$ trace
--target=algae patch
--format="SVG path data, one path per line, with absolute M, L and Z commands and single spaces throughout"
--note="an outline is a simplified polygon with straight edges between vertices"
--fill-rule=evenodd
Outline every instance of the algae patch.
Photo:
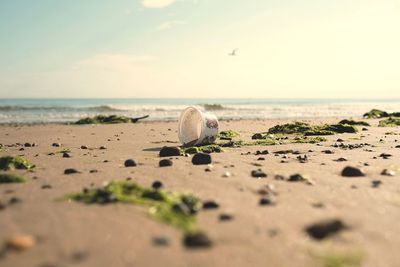
M 149 116 L 145 116 L 136 118 L 132 118 L 124 116 L 111 115 L 107 116 L 103 115 L 96 115 L 98 116 L 84 118 L 79 120 L 73 124 L 81 125 L 88 124 L 108 124 L 129 123 L 135 123 L 140 120 L 143 119 L 147 118 Z
M 307 123 L 299 122 L 291 123 L 281 125 L 277 125 L 269 129 L 268 132 L 270 134 L 302 134 L 306 136 L 321 135 L 332 135 L 340 133 L 354 133 L 358 132 L 357 128 L 352 125 L 342 124 L 329 124 L 315 125 L 311 125 Z
M 358 126 L 370 126 L 370 124 L 366 122 L 362 121 L 358 121 L 345 119 L 339 122 L 339 124 L 344 124 Z
M 227 130 L 225 131 L 221 131 L 218 135 L 219 138 L 224 138 L 228 139 L 229 137 L 229 139 L 237 137 L 241 136 L 240 135 L 237 131 L 231 130 Z
M 0 169 L 2 170 L 21 169 L 30 170 L 28 169 L 33 169 L 35 166 L 28 161 L 23 158 L 18 156 L 14 157 L 10 156 L 0 157 Z
M 393 127 L 400 126 L 400 118 L 397 118 L 391 117 L 380 121 L 379 122 L 378 126 L 381 127 Z
M 119 202 L 140 205 L 149 207 L 149 214 L 154 218 L 160 221 L 173 226 L 187 233 L 193 232 L 197 232 L 196 218 L 195 216 L 200 207 L 200 203 L 198 199 L 192 195 L 188 194 L 171 192 L 159 189 L 146 188 L 133 182 L 125 181 L 113 181 L 101 188 L 93 189 L 84 189 L 83 192 L 67 196 L 67 198 L 72 200 L 91 204 L 95 203 L 104 204 Z
M 361 253 L 333 253 L 331 254 L 324 255 L 318 257 L 321 262 L 323 267 L 360 267 L 362 263 L 363 258 Z
M 385 111 L 377 109 L 373 109 L 363 115 L 364 118 L 372 119 L 375 118 L 395 117 L 400 117 L 400 112 L 397 112 L 389 113 Z
M 0 173 L 0 184 L 3 183 L 24 183 L 26 181 L 25 178 L 11 174 L 5 173 Z
M 188 154 L 205 153 L 209 153 L 207 154 L 214 153 L 219 153 L 224 152 L 224 151 L 220 145 L 216 144 L 211 144 L 213 145 L 195 146 L 185 148 L 181 148 L 184 154 Z

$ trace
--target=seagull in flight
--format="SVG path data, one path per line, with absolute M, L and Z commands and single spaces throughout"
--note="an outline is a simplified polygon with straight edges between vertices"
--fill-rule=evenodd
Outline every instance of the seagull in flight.
M 236 53 L 238 49 L 234 49 L 231 53 L 227 54 L 230 56 L 236 56 Z

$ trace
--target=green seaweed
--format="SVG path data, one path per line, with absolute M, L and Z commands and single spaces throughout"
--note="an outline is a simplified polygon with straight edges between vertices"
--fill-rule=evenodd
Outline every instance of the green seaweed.
M 311 125 L 306 123 L 300 122 L 296 122 L 294 123 L 290 123 L 281 125 L 277 125 L 269 129 L 268 132 L 270 134 L 302 134 L 306 136 L 321 135 L 332 135 L 340 133 L 354 133 L 358 132 L 357 128 L 351 125 L 343 124 L 333 124 Z
M 231 130 L 227 130 L 225 131 L 221 131 L 218 135 L 219 138 L 232 138 L 239 137 L 240 135 L 237 131 Z
M 219 153 L 224 152 L 224 151 L 220 145 L 216 144 L 211 144 L 213 145 L 195 146 L 190 147 L 184 148 L 186 147 L 181 148 L 184 154 L 188 154 L 205 153 L 209 153 L 207 154 L 214 153 Z
M 18 156 L 14 157 L 10 156 L 0 157 L 0 169 L 3 170 L 19 169 L 23 169 L 28 170 L 34 168 L 35 166 L 28 161 L 23 158 Z
M 317 136 L 313 137 L 305 136 L 297 136 L 293 139 L 292 143 L 307 143 L 314 144 L 327 141 L 327 139 L 323 137 Z
M 0 173 L 0 183 L 24 183 L 26 181 L 25 178 L 11 174 L 5 173 Z
M 363 115 L 364 118 L 368 118 L 369 119 L 374 118 L 378 118 L 389 117 L 389 113 L 388 113 L 385 111 L 380 110 L 376 109 L 373 109 Z
M 378 126 L 381 127 L 393 127 L 400 126 L 400 118 L 389 117 L 389 118 L 379 121 L 379 122 Z
M 71 153 L 71 150 L 69 148 L 65 148 L 56 152 L 58 154 L 67 153 Z
M 109 116 L 103 115 L 96 115 L 98 116 L 84 118 L 77 121 L 73 124 L 81 125 L 88 124 L 108 124 L 129 123 L 135 123 L 139 120 L 147 118 L 149 116 L 145 116 L 137 118 L 132 118 L 124 116 L 110 115 Z
M 341 124 L 354 125 L 354 126 L 358 125 L 359 126 L 370 126 L 370 124 L 366 122 L 362 121 L 358 121 L 345 119 L 343 120 L 342 120 L 338 123 Z
M 95 203 L 102 204 L 117 202 L 127 203 L 145 206 L 149 207 L 149 214 L 154 218 L 160 221 L 173 226 L 181 230 L 186 233 L 197 231 L 196 219 L 195 215 L 199 208 L 199 201 L 194 195 L 164 191 L 166 190 L 147 188 L 136 183 L 128 181 L 113 181 L 101 188 L 93 189 L 87 189 L 80 193 L 68 195 L 67 199 L 91 204 Z
M 363 260 L 362 254 L 358 253 L 334 253 L 330 254 L 329 254 L 322 256 L 319 257 L 323 267 L 360 267 L 362 263 L 362 258 Z

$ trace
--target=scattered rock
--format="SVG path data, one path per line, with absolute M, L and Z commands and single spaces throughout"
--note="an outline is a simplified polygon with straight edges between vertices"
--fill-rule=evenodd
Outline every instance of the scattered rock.
M 256 159 L 259 161 L 264 161 L 265 159 L 265 157 L 260 157 Z
M 197 248 L 205 248 L 210 247 L 212 246 L 212 242 L 207 235 L 203 232 L 197 232 L 195 233 L 189 233 L 185 234 L 184 239 L 183 241 L 185 246 L 188 248 L 194 249 Z
M 64 174 L 67 175 L 79 173 L 79 171 L 73 168 L 69 168 L 64 170 Z
M 89 148 L 85 145 L 82 145 L 80 148 L 84 150 L 88 149 Z
M 179 156 L 181 155 L 181 151 L 179 147 L 169 147 L 165 146 L 160 150 L 159 155 L 161 157 L 166 157 Z
M 46 185 L 42 185 L 42 187 L 40 188 L 45 189 L 50 189 L 53 187 L 51 185 L 47 184 Z
M 212 161 L 211 156 L 211 155 L 203 153 L 198 153 L 194 155 L 192 159 L 192 163 L 195 165 L 204 165 L 211 164 Z
M 297 157 L 298 161 L 301 163 L 307 163 L 308 162 L 308 158 L 307 155 L 302 156 L 300 155 L 298 156 Z
M 30 235 L 26 235 L 21 234 L 10 237 L 6 242 L 6 247 L 9 249 L 11 249 L 20 251 L 29 249 L 34 246 L 36 242 L 34 237 Z
M 212 200 L 208 201 L 203 202 L 203 209 L 215 209 L 219 208 L 219 204 L 216 202 Z
M 277 174 L 279 175 L 275 175 L 274 178 L 276 180 L 285 180 L 285 176 L 281 175 Z
M 133 167 L 137 166 L 137 162 L 136 164 L 135 160 L 131 159 L 127 159 L 124 163 L 124 166 L 127 167 Z
M 268 205 L 272 205 L 274 204 L 272 200 L 268 197 L 264 196 L 265 197 L 260 198 L 259 203 L 259 205 L 263 205 L 261 206 Z
M 103 145 L 99 147 L 100 150 L 104 150 L 108 148 L 104 145 Z
M 269 151 L 267 150 L 259 151 L 258 149 L 255 154 L 256 155 L 265 155 L 269 154 Z
M 375 188 L 379 187 L 382 183 L 382 181 L 378 180 L 373 180 L 372 183 L 372 187 Z
M 64 152 L 62 157 L 65 158 L 70 158 L 71 157 L 69 153 L 65 152 Z
M 52 146 L 55 147 L 59 147 L 62 145 L 59 143 L 53 143 Z
M 347 159 L 343 157 L 342 157 L 340 158 L 339 158 L 333 161 L 341 162 L 343 162 L 347 161 Z
M 173 164 L 172 160 L 168 159 L 162 159 L 164 160 L 160 160 L 159 163 L 159 167 L 165 167 L 172 166 Z
M 229 221 L 233 219 L 233 215 L 228 213 L 221 213 L 219 216 L 219 220 L 222 221 Z
M 163 237 L 162 236 L 158 237 L 154 237 L 152 241 L 153 244 L 157 246 L 168 246 L 170 243 L 169 239 L 167 237 Z
M 93 169 L 88 172 L 90 173 L 97 173 L 99 171 L 97 169 Z
M 256 170 L 254 170 L 251 172 L 251 176 L 255 178 L 266 178 L 267 176 L 267 174 L 260 169 Z
M 14 197 L 10 198 L 10 199 L 8 203 L 11 205 L 17 204 L 22 202 L 23 201 L 19 198 L 17 197 Z
M 154 181 L 152 184 L 152 188 L 155 189 L 159 189 L 163 187 L 163 183 L 160 181 Z
M 332 150 L 324 150 L 320 152 L 322 152 L 323 153 L 328 154 L 332 154 L 336 153 Z
M 365 176 L 364 172 L 360 169 L 355 167 L 349 166 L 347 166 L 342 170 L 341 175 L 345 177 L 360 177 Z
M 388 169 L 384 169 L 381 173 L 381 175 L 390 176 L 394 176 L 396 175 L 395 171 Z
M 327 220 L 315 223 L 305 228 L 306 233 L 311 237 L 318 240 L 322 240 L 326 238 L 336 234 L 348 228 L 341 220 L 337 219 L 329 219 L 331 220 Z
M 30 147 L 33 146 L 29 143 L 26 143 L 25 142 L 24 147 Z
M 226 172 L 221 176 L 224 178 L 228 178 L 232 176 L 232 174 L 231 173 L 227 171 L 228 172 Z
M 378 156 L 384 159 L 390 159 L 388 158 L 392 157 L 392 155 L 387 153 L 383 153 Z

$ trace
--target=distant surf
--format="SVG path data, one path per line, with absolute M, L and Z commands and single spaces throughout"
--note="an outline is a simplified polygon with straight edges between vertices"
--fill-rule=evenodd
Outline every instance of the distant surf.
M 294 119 L 304 118 L 327 117 L 360 117 L 364 113 L 373 108 L 377 108 L 392 112 L 400 112 L 400 100 L 372 100 L 328 99 L 0 99 L 0 123 L 59 123 L 72 122 L 88 116 L 102 115 L 122 115 L 132 117 L 137 117 L 150 114 L 149 120 L 158 121 L 166 121 L 177 120 L 182 110 L 188 106 L 195 106 L 203 110 L 214 113 L 221 120 L 293 118 Z

